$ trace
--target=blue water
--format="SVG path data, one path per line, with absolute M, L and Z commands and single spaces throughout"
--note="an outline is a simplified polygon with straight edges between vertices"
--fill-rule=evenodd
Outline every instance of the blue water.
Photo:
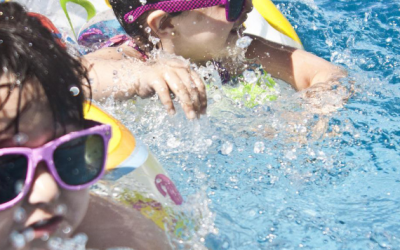
M 399 173 L 400 111 L 400 55 L 400 5 L 399 1 L 353 0 L 293 0 L 289 1 L 274 1 L 295 27 L 307 50 L 345 68 L 350 76 L 341 83 L 352 94 L 342 107 L 339 101 L 347 96 L 333 90 L 320 95 L 321 99 L 337 108 L 324 112 L 314 109 L 298 94 L 282 85 L 282 95 L 277 101 L 251 109 L 240 108 L 220 100 L 214 92 L 210 94 L 209 117 L 196 122 L 187 121 L 181 111 L 175 118 L 167 117 L 157 100 L 145 105 L 124 103 L 128 108 L 113 110 L 138 137 L 148 144 L 171 175 L 182 194 L 195 210 L 209 200 L 208 207 L 212 213 L 213 224 L 207 225 L 211 232 L 200 236 L 205 245 L 211 249 L 400 249 L 400 177 Z

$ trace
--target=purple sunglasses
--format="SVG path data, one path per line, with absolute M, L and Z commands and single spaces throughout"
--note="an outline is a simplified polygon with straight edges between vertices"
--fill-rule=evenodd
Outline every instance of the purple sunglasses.
M 227 21 L 233 22 L 237 20 L 240 16 L 243 11 L 245 4 L 245 0 L 170 0 L 168 1 L 163 1 L 152 4 L 148 4 L 137 8 L 125 14 L 124 19 L 126 23 L 132 23 L 138 19 L 143 13 L 149 10 L 162 10 L 168 13 L 178 12 L 202 8 L 210 7 L 218 5 L 225 5 L 226 17 Z
M 86 129 L 69 133 L 47 143 L 41 147 L 32 149 L 32 148 L 17 147 L 0 149 L 0 211 L 11 207 L 23 199 L 23 198 L 29 191 L 32 184 L 36 168 L 39 162 L 45 161 L 50 173 L 61 188 L 74 191 L 87 188 L 101 178 L 104 173 L 108 146 L 108 143 L 111 137 L 111 126 L 86 119 L 85 124 Z

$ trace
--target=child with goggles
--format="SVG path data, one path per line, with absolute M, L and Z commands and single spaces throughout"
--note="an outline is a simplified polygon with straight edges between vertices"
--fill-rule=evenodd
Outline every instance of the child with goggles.
M 88 188 L 103 176 L 108 144 L 111 134 L 110 126 L 83 119 L 83 103 L 84 99 L 82 79 L 88 81 L 87 70 L 66 52 L 36 17 L 28 15 L 18 3 L 0 3 L 0 240 L 0 249 L 64 249 L 61 239 L 72 237 L 74 233 L 84 232 L 89 236 L 88 247 L 100 249 L 125 246 L 137 249 L 169 249 L 164 236 L 157 226 L 134 210 L 129 210 L 100 197 L 89 194 Z M 81 234 L 80 241 L 85 241 L 85 237 Z
M 224 73 L 229 72 L 228 76 L 234 76 L 241 73 L 236 64 L 232 66 L 230 52 L 236 46 L 236 42 L 243 33 L 243 24 L 252 8 L 252 0 L 150 0 L 146 1 L 138 0 L 110 0 L 114 13 L 128 35 L 133 38 L 130 43 L 134 42 L 135 50 L 124 44 L 122 46 L 125 53 L 143 60 L 154 47 L 162 48 L 164 52 L 181 56 L 198 65 L 204 65 L 209 61 L 216 61 Z M 297 90 L 303 90 L 318 83 L 328 83 L 344 76 L 342 70 L 325 60 L 305 51 L 278 44 L 253 36 L 253 41 L 247 49 L 246 58 L 260 65 L 274 77 L 281 79 L 289 83 Z M 193 118 L 205 112 L 206 107 L 204 86 L 197 81 L 198 75 L 191 70 L 188 63 L 174 58 L 172 63 L 164 58 L 159 58 L 159 64 L 153 63 L 149 69 L 145 69 L 141 75 L 136 75 L 136 81 L 153 86 L 162 101 L 170 112 L 175 113 L 169 94 L 171 92 L 178 96 L 188 117 Z M 115 50 L 101 49 L 85 57 L 93 63 L 94 70 L 102 65 L 99 60 L 113 57 L 119 53 Z M 127 68 L 128 62 L 122 58 L 119 62 L 115 60 L 108 64 L 122 72 L 123 66 Z M 132 78 L 127 77 L 119 82 L 129 82 Z M 154 45 L 154 37 L 161 41 Z M 131 63 L 132 67 L 136 67 L 139 63 Z M 121 44 L 114 40 L 113 46 Z M 103 68 L 97 72 L 106 72 Z

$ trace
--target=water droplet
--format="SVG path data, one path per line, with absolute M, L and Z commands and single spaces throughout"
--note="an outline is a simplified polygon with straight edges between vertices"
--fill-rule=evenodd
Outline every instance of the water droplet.
M 2 69 L 4 74 L 8 73 L 8 68 L 7 67 L 3 67 Z
M 20 223 L 25 221 L 26 217 L 26 213 L 25 209 L 21 208 L 23 207 L 18 207 L 15 211 L 13 217 L 15 222 Z
M 59 204 L 55 209 L 55 211 L 54 211 L 56 215 L 65 215 L 67 211 L 67 206 L 64 204 Z
M 82 245 L 86 245 L 87 241 L 88 241 L 88 237 L 87 235 L 83 233 L 80 233 L 78 234 L 73 238 L 75 242 Z
M 123 47 L 122 49 L 121 47 L 117 49 L 117 52 L 120 53 L 123 51 Z
M 0 11 L 0 16 L 4 15 L 2 14 L 4 13 Z
M 160 39 L 152 36 L 150 36 L 149 39 L 152 44 L 153 42 L 153 45 L 157 45 L 155 44 L 159 43 Z
M 19 146 L 24 145 L 29 139 L 28 135 L 25 134 L 20 132 L 21 133 L 16 134 L 13 138 L 14 143 Z
M 233 144 L 231 142 L 227 141 L 222 145 L 221 149 L 221 153 L 224 155 L 229 155 L 233 150 Z
M 216 102 L 218 102 L 222 100 L 222 96 L 221 95 L 216 93 L 216 94 L 213 95 L 213 100 Z
M 28 43 L 28 46 L 31 47 L 34 45 L 32 43 Z
M 150 33 L 151 32 L 151 28 L 150 27 L 146 27 L 145 30 L 146 33 Z
M 21 193 L 23 191 L 24 187 L 24 181 L 22 180 L 18 180 L 15 185 L 15 192 L 17 193 Z
M 42 241 L 46 241 L 49 240 L 49 234 L 47 233 L 45 233 L 41 238 Z
M 129 15 L 128 17 L 128 21 L 130 22 L 134 22 L 132 21 L 134 20 L 132 15 Z
M 293 150 L 286 152 L 285 157 L 286 158 L 290 160 L 292 160 L 297 159 L 296 152 L 296 151 L 294 148 Z
M 171 139 L 170 137 L 167 141 L 167 146 L 171 148 L 175 148 L 179 147 L 181 143 L 177 138 L 173 137 Z
M 236 46 L 243 49 L 247 48 L 251 43 L 253 39 L 251 39 L 251 38 L 247 36 L 244 36 L 240 38 L 236 41 Z
M 4 43 L 2 42 L 4 41 L 0 39 L 0 44 Z
M 263 153 L 265 149 L 265 146 L 263 142 L 256 142 L 254 145 L 254 153 L 259 154 L 259 153 Z
M 57 237 L 52 237 L 49 241 L 47 245 L 50 248 L 48 249 L 55 250 L 62 249 L 63 245 L 62 239 Z
M 26 242 L 32 242 L 30 241 L 34 240 L 35 236 L 35 233 L 33 229 L 31 228 L 27 228 L 27 229 L 23 231 L 23 235 L 25 239 Z
M 251 70 L 247 70 L 243 72 L 243 75 L 245 82 L 250 83 L 256 83 L 258 80 L 258 78 L 255 72 Z
M 147 3 L 147 0 L 140 0 L 140 2 L 143 6 L 144 5 Z
M 62 233 L 69 234 L 70 233 L 72 229 L 71 228 L 70 226 L 66 226 L 62 231 L 64 232 Z
M 75 86 L 71 86 L 73 87 L 70 87 L 70 91 L 73 96 L 78 96 L 80 92 L 79 88 Z
M 26 243 L 23 235 L 15 231 L 14 231 L 9 235 L 11 243 L 16 249 L 20 249 L 24 247 Z

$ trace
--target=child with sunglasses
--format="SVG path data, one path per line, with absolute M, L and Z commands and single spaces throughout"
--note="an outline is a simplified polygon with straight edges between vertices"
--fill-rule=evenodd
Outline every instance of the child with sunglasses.
M 122 46 L 124 52 L 142 60 L 148 56 L 154 47 L 162 48 L 164 52 L 181 56 L 199 65 L 204 65 L 209 61 L 215 61 L 223 73 L 220 78 L 231 77 L 242 73 L 238 67 L 229 63 L 231 59 L 230 51 L 235 47 L 237 41 L 243 32 L 243 24 L 252 8 L 251 0 L 188 0 L 150 0 L 146 1 L 136 0 L 110 0 L 114 13 L 128 35 L 134 38 L 129 42 L 127 36 L 116 37 L 101 46 L 107 45 L 118 46 L 124 42 Z M 260 65 L 274 77 L 281 79 L 289 83 L 297 90 L 303 90 L 318 83 L 326 83 L 334 81 L 344 76 L 343 71 L 325 60 L 305 51 L 278 44 L 253 36 L 253 41 L 247 49 L 245 58 Z M 178 93 L 186 114 L 195 111 L 196 115 L 204 113 L 206 107 L 204 87 L 195 81 L 196 74 L 192 72 L 187 62 L 177 63 L 177 59 L 173 59 L 175 63 L 170 63 L 164 58 L 160 58 L 160 68 L 156 62 L 151 70 L 146 69 L 143 74 L 134 76 L 137 82 L 147 82 L 154 85 L 153 81 L 157 81 L 159 86 L 156 91 L 168 110 L 173 111 L 172 103 L 169 96 L 169 92 Z M 116 50 L 102 49 L 86 56 L 93 66 L 103 68 L 97 72 L 105 72 L 101 59 L 120 56 L 121 61 L 115 60 L 109 64 L 123 72 L 123 66 L 128 64 Z M 133 43 L 134 50 L 125 44 Z M 192 113 L 187 117 L 194 118 L 194 114 Z M 154 45 L 158 38 L 159 42 Z M 121 82 L 125 81 L 125 77 Z
M 83 103 L 84 99 L 82 79 L 88 81 L 87 70 L 66 52 L 35 16 L 29 16 L 18 3 L 0 3 L 0 9 L 0 243 L 0 249 L 64 249 L 78 242 L 85 244 L 86 237 L 81 234 L 65 245 L 61 239 L 73 237 L 75 233 L 85 233 L 90 238 L 86 245 L 91 248 L 102 249 L 125 246 L 137 249 L 169 249 L 164 236 L 157 226 L 134 210 L 127 209 L 100 197 L 89 194 L 88 188 L 103 176 L 108 144 L 111 134 L 110 126 L 83 119 Z

